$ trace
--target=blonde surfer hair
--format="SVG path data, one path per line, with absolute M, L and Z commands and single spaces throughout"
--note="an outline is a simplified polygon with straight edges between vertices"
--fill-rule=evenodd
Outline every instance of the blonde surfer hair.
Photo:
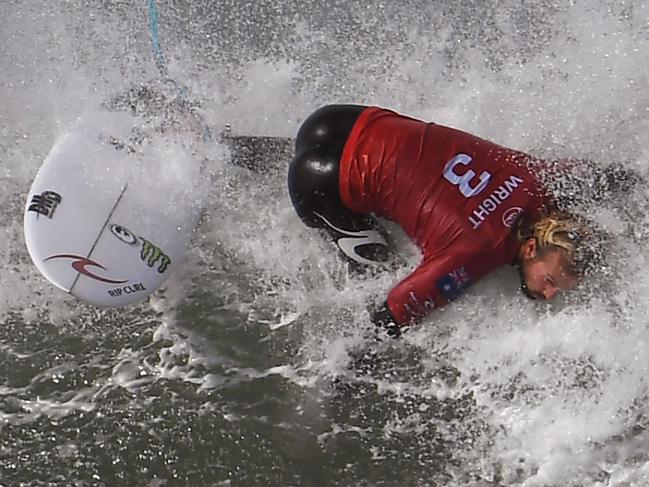
M 602 263 L 604 251 L 603 245 L 605 240 L 603 233 L 596 229 L 595 225 L 584 217 L 560 210 L 552 210 L 543 213 L 534 220 L 526 221 L 522 219 L 519 223 L 517 233 L 518 238 L 521 243 L 533 238 L 536 242 L 538 255 L 542 256 L 550 251 L 560 251 L 564 256 L 568 272 L 575 277 L 582 277 L 592 272 L 596 267 Z

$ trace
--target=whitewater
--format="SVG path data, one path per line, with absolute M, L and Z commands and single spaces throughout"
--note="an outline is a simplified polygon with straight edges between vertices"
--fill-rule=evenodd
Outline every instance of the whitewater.
M 252 171 L 231 164 L 232 150 L 216 138 L 205 143 L 196 158 L 208 162 L 209 177 L 199 197 L 205 213 L 192 238 L 185 265 L 151 298 L 128 308 L 101 310 L 79 302 L 46 282 L 33 265 L 25 247 L 22 224 L 25 199 L 38 168 L 58 137 L 114 96 L 135 86 L 159 83 L 145 1 L 61 0 L 6 0 L 0 4 L 1 31 L 0 195 L 0 485 L 252 485 L 649 486 L 649 360 L 648 193 L 642 185 L 611 205 L 586 204 L 584 211 L 615 236 L 609 265 L 601 277 L 551 304 L 531 302 L 520 294 L 514 269 L 501 269 L 397 340 L 374 340 L 367 309 L 416 266 L 419 256 L 407 239 L 398 241 L 403 261 L 397 268 L 360 276 L 349 271 L 329 241 L 303 225 L 293 210 L 285 185 L 289 150 L 266 151 L 269 172 Z M 620 164 L 646 177 L 649 166 L 649 5 L 640 0 L 480 1 L 182 1 L 160 0 L 160 40 L 171 78 L 183 86 L 212 130 L 244 135 L 293 137 L 310 112 L 327 103 L 377 104 L 425 120 L 435 121 L 544 158 L 575 157 Z M 162 141 L 153 148 L 156 172 L 186 188 L 184 158 L 177 158 Z M 152 190 L 152 202 L 165 196 Z

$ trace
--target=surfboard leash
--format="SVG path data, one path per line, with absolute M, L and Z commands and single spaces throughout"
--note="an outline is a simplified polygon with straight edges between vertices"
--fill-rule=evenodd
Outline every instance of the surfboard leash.
M 173 84 L 181 97 L 186 98 L 188 95 L 188 91 L 187 87 L 179 83 L 169 76 L 167 61 L 162 50 L 160 39 L 160 30 L 159 15 L 156 0 L 147 0 L 148 26 L 149 34 L 151 39 L 151 43 L 156 66 L 162 77 L 167 81 Z
M 147 0 L 148 24 L 152 47 L 153 52 L 156 65 L 162 76 L 167 76 L 167 67 L 166 60 L 162 51 L 160 43 L 160 35 L 159 18 L 156 0 Z

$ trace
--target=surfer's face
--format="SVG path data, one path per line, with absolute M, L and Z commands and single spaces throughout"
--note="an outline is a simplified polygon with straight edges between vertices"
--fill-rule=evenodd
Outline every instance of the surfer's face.
M 519 270 L 521 277 L 521 287 L 525 295 L 533 299 L 552 300 L 560 291 L 574 288 L 577 283 L 577 278 L 568 273 L 564 255 L 560 250 L 546 250 L 542 254 L 538 252 L 535 239 L 529 239 L 521 248 L 519 255 Z

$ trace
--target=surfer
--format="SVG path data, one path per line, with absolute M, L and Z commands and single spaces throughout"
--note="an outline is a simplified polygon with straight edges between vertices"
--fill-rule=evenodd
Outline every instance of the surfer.
M 352 105 L 330 105 L 318 109 L 305 120 L 297 134 L 294 157 L 289 166 L 288 186 L 292 202 L 298 215 L 307 226 L 326 230 L 351 265 L 362 266 L 389 260 L 392 249 L 389 237 L 376 217 L 395 221 L 422 251 L 422 261 L 414 271 L 390 290 L 384 303 L 372 313 L 372 322 L 387 329 L 389 335 L 399 335 L 403 328 L 420 320 L 430 311 L 458 298 L 467 287 L 497 268 L 509 264 L 517 266 L 523 293 L 533 299 L 550 300 L 562 291 L 572 288 L 601 263 L 602 234 L 584 218 L 561 209 L 550 188 L 553 175 L 572 169 L 579 180 L 589 176 L 603 186 L 616 184 L 617 173 L 602 173 L 577 161 L 544 161 L 452 128 L 422 121 L 381 108 Z

